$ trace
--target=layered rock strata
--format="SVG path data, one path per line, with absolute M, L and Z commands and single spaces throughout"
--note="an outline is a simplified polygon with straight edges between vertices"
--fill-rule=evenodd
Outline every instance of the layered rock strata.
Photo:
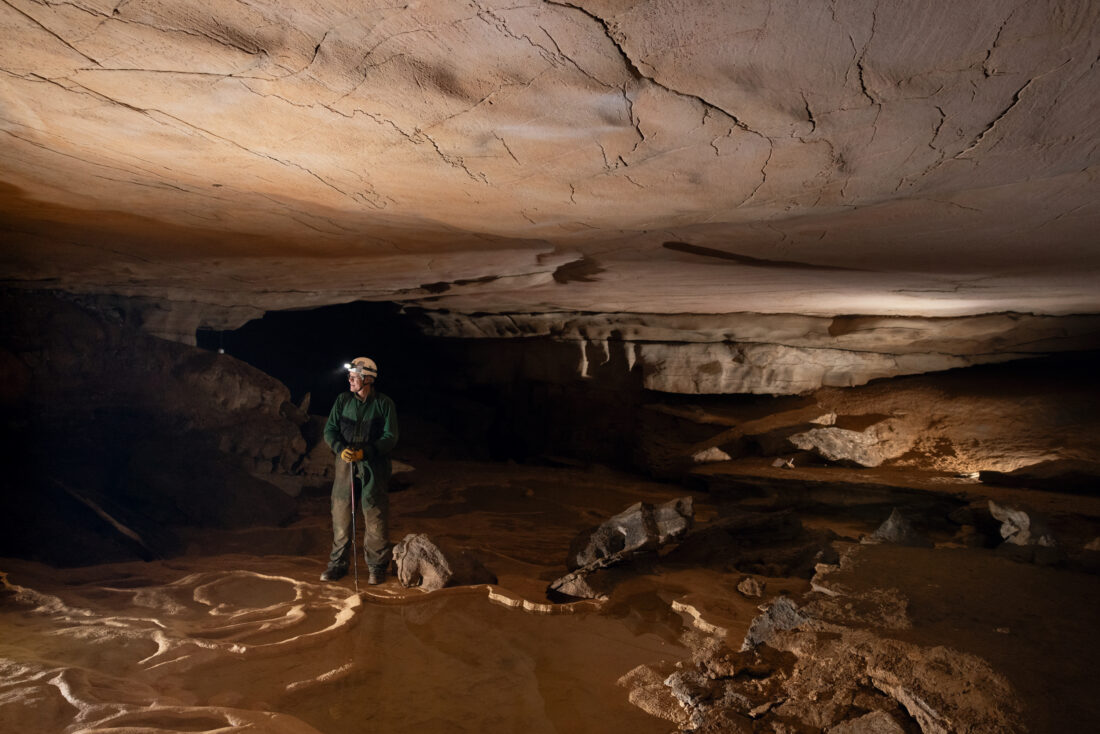
M 436 337 L 497 340 L 518 338 L 538 348 L 538 355 L 513 366 L 489 362 L 480 370 L 472 363 L 470 380 L 493 379 L 501 369 L 535 380 L 562 382 L 591 379 L 622 383 L 632 381 L 651 391 L 689 394 L 802 394 L 821 387 L 855 386 L 886 377 L 931 372 L 1050 353 L 1100 348 L 1100 316 L 1048 317 L 1008 313 L 951 318 L 885 317 L 859 316 L 829 318 L 788 314 L 553 314 L 525 313 L 470 315 L 451 312 L 422 311 L 425 332 Z

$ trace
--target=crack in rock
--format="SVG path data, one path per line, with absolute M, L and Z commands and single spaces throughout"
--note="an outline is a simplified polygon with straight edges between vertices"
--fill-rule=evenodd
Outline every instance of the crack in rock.
M 453 156 L 444 152 L 436 141 L 424 131 L 418 130 L 417 134 L 427 140 L 432 146 L 441 159 L 454 168 L 463 170 L 472 180 L 489 185 L 488 177 L 481 171 L 476 174 L 467 167 L 462 156 Z
M 622 42 L 616 38 L 609 22 L 598 15 L 578 5 L 562 0 L 547 0 L 552 4 L 577 10 L 590 18 L 600 25 L 605 35 L 619 52 L 630 72 L 637 78 L 648 82 L 676 96 L 694 100 L 705 108 L 723 115 L 731 120 L 738 128 L 767 140 L 769 144 L 773 144 L 770 138 L 762 133 L 753 129 L 735 115 L 722 107 L 698 95 L 681 91 L 663 84 L 652 76 L 642 73 L 637 63 L 627 52 Z
M 69 49 L 99 67 L 99 62 L 95 59 L 76 48 L 72 44 L 59 34 L 48 27 L 36 18 L 25 11 L 15 6 L 8 0 L 2 0 L 7 6 L 22 16 L 30 21 L 39 28 L 56 39 Z
M 977 148 L 982 141 L 996 126 L 1000 121 L 1004 119 L 1019 102 L 1023 93 L 1035 80 L 1035 78 L 1031 78 L 1015 92 L 1009 104 L 981 131 L 978 134 L 967 147 L 954 156 L 955 159 L 966 158 L 970 152 Z
M 349 193 L 304 165 L 252 149 L 234 140 L 220 135 L 165 111 L 154 108 L 143 108 L 106 95 L 65 77 L 61 78 L 73 86 L 68 86 L 54 79 L 33 75 L 44 82 L 52 84 L 68 92 L 85 95 L 106 103 L 130 110 L 148 118 L 158 124 L 168 124 L 158 116 L 179 124 L 205 138 L 230 145 L 254 156 L 265 158 L 284 166 L 300 170 L 312 177 L 325 186 L 354 201 L 379 209 L 384 209 L 386 205 L 385 201 L 374 201 L 369 196 L 378 197 L 372 188 L 366 193 Z

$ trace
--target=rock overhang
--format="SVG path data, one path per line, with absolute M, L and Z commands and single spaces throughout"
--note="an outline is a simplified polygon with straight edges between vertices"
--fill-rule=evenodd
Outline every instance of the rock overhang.
M 760 2 L 548 3 L 514 7 L 486 2 L 408 5 L 315 3 L 306 10 L 287 2 L 233 6 L 156 2 L 47 5 L 16 0 L 2 11 L 10 40 L 3 51 L 5 283 L 111 295 L 160 303 L 160 334 L 184 339 L 198 326 L 230 328 L 266 310 L 385 299 L 451 314 L 643 314 L 760 314 L 958 317 L 1010 312 L 1051 316 L 1096 312 L 1100 306 L 1097 135 L 1089 112 L 1096 105 L 1096 7 L 1072 2 L 881 8 L 872 3 L 786 7 Z M 681 321 L 684 342 L 706 325 Z

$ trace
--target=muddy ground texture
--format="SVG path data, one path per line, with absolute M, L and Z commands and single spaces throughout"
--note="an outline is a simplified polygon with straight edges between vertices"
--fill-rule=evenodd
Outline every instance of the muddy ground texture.
M 476 558 L 499 579 L 486 589 L 494 601 L 534 613 L 573 613 L 613 617 L 641 633 L 659 630 L 687 653 L 617 672 L 621 695 L 672 730 L 811 732 L 1050 732 L 1083 730 L 1100 723 L 1095 662 L 1100 646 L 1094 623 L 1100 603 L 1100 500 L 1081 495 L 991 486 L 970 478 L 901 469 L 781 468 L 762 462 L 743 462 L 698 472 L 689 487 L 646 480 L 599 467 L 562 463 L 539 466 L 424 460 L 400 476 L 392 500 L 394 541 L 417 532 Z M 589 576 L 592 599 L 572 599 L 549 590 L 569 570 L 568 550 L 606 520 L 639 501 L 653 507 L 690 495 L 693 521 L 685 533 L 659 546 L 613 559 Z M 327 492 L 319 485 L 302 493 L 300 519 L 286 527 L 202 534 L 191 539 L 191 553 L 293 553 L 315 558 L 320 573 L 327 545 Z M 427 593 L 392 579 L 378 588 L 363 585 L 359 585 L 367 605 Z M 356 581 L 350 576 L 338 583 L 351 589 Z

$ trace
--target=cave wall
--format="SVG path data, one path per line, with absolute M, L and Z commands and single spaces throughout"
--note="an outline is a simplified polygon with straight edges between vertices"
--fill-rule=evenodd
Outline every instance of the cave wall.
M 489 365 L 479 373 L 475 367 L 448 382 L 452 390 L 480 390 L 496 408 L 490 439 L 500 442 L 501 453 L 530 457 L 549 453 L 617 464 L 668 478 L 678 478 L 694 466 L 749 457 L 801 457 L 819 464 L 831 458 L 849 465 L 906 467 L 924 471 L 952 472 L 1011 471 L 1036 463 L 1061 459 L 1100 461 L 1100 406 L 1092 376 L 1098 362 L 1096 352 L 1079 352 L 948 370 L 939 373 L 878 379 L 857 388 L 821 387 L 796 395 L 669 394 L 644 388 L 639 371 L 590 372 L 583 377 L 564 369 L 555 376 L 549 355 L 565 346 L 489 340 L 452 345 L 473 365 Z M 839 454 L 821 453 L 821 441 L 840 441 Z
M 3 292 L 0 301 L 5 318 L 0 337 L 0 381 L 3 385 L 3 444 L 15 477 L 0 497 L 0 555 L 16 555 L 64 564 L 165 555 L 183 550 L 173 527 L 190 526 L 234 527 L 285 522 L 296 509 L 285 476 L 301 469 L 306 444 L 300 427 L 306 418 L 290 400 L 288 389 L 278 381 L 237 359 L 154 337 L 126 323 L 120 312 L 95 311 L 64 293 Z
M 493 416 L 487 437 L 501 456 L 563 455 L 611 463 L 677 479 L 694 466 L 751 457 L 798 457 L 799 461 L 907 468 L 940 472 L 1012 471 L 1045 461 L 1100 459 L 1100 442 L 1095 441 L 1099 404 L 1093 384 L 1099 320 L 1092 316 L 1046 318 L 1014 313 L 951 319 L 734 315 L 730 317 L 571 314 L 547 316 L 415 313 L 421 327 L 438 337 L 434 349 L 447 368 L 423 379 L 444 394 L 475 395 Z M 765 357 L 789 354 L 787 362 Z
M 300 313 L 302 334 L 315 331 L 316 345 L 277 321 L 248 333 L 252 358 L 283 354 L 285 366 L 264 363 L 267 373 L 233 356 L 152 336 L 132 320 L 136 311 L 66 294 L 17 291 L 0 294 L 6 315 L 0 354 L 5 449 L 20 478 L 4 495 L 1 555 L 40 542 L 43 532 L 68 533 L 73 542 L 42 557 L 68 563 L 91 547 L 123 557 L 150 557 L 180 550 L 171 528 L 182 525 L 227 526 L 284 522 L 295 513 L 293 495 L 306 486 L 324 490 L 333 460 L 318 431 L 330 399 L 307 406 L 278 378 L 321 345 L 384 356 L 379 388 L 396 399 L 404 429 L 398 459 L 439 458 L 585 461 L 607 464 L 679 482 L 698 470 L 748 461 L 820 466 L 875 467 L 953 475 L 1027 470 L 1060 462 L 1077 462 L 1093 474 L 1100 457 L 1100 400 L 1094 387 L 1093 316 L 1049 319 L 1002 314 L 964 320 L 774 317 L 711 318 L 571 315 L 556 321 L 487 315 L 467 318 L 400 310 L 393 306 L 316 314 L 324 329 Z M 837 352 L 884 363 L 905 352 L 929 356 L 940 371 L 914 375 L 847 371 L 852 361 L 834 364 L 833 378 L 810 363 L 797 392 L 789 376 L 766 362 L 745 368 L 748 380 L 679 381 L 676 390 L 655 389 L 654 375 L 684 347 L 741 348 L 733 338 L 829 355 Z M 343 377 L 337 367 L 320 376 L 330 382 Z M 376 322 L 374 331 L 346 326 Z M 444 335 L 440 323 L 461 324 Z M 313 355 L 327 366 L 330 355 Z
M 1061 351 L 1100 349 L 1100 315 L 1041 316 L 1023 313 L 1002 313 L 944 318 L 873 316 L 858 315 L 829 317 L 789 314 L 522 313 L 480 314 L 417 310 L 425 332 L 435 336 L 468 339 L 522 339 L 529 345 L 521 358 L 508 360 L 506 366 L 489 359 L 470 362 L 469 369 L 491 381 L 500 381 L 500 371 L 518 370 L 518 377 L 543 381 L 552 372 L 559 379 L 590 379 L 627 384 L 636 383 L 645 389 L 664 393 L 797 395 L 823 387 L 848 387 L 887 377 L 934 372 Z

